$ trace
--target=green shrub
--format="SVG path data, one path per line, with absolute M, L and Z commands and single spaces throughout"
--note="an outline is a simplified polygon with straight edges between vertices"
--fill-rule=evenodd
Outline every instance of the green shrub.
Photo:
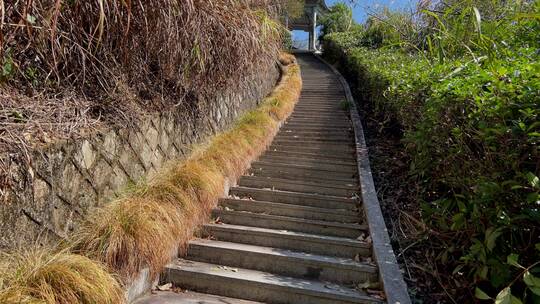
M 325 57 L 337 64 L 357 89 L 359 100 L 366 102 L 387 121 L 399 125 L 411 164 L 410 173 L 422 190 L 422 212 L 425 224 L 448 237 L 440 240 L 446 249 L 438 254 L 440 264 L 452 266 L 467 277 L 471 289 L 478 285 L 477 297 L 487 299 L 488 295 L 518 301 L 512 294 L 528 301 L 540 301 L 539 279 L 540 267 L 533 267 L 540 258 L 540 174 L 538 148 L 540 137 L 540 54 L 538 50 L 538 18 L 529 17 L 509 18 L 497 21 L 499 28 L 489 39 L 490 43 L 497 42 L 490 51 L 484 51 L 478 42 L 473 55 L 455 53 L 440 60 L 439 55 L 417 45 L 418 52 L 407 52 L 407 47 L 400 50 L 364 48 L 384 45 L 384 43 L 365 45 L 366 33 L 337 33 L 328 35 L 324 40 Z M 506 31 L 511 34 L 497 34 Z

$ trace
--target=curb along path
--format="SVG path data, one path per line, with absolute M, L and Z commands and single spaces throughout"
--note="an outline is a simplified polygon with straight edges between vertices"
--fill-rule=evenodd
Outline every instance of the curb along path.
M 187 258 L 172 262 L 161 276 L 161 281 L 189 291 L 184 293 L 160 292 L 141 299 L 136 304 L 165 303 L 270 303 L 310 304 L 381 303 L 385 302 L 405 304 L 410 303 L 403 280 L 388 242 L 388 238 L 377 201 L 362 202 L 373 199 L 369 189 L 360 192 L 360 187 L 373 187 L 372 181 L 361 181 L 363 162 L 357 160 L 361 152 L 359 123 L 357 115 L 351 120 L 347 103 L 351 97 L 347 87 L 343 87 L 343 79 L 331 68 L 311 54 L 299 54 L 297 58 L 302 68 L 303 88 L 301 97 L 292 115 L 282 127 L 269 148 L 229 192 L 229 197 L 222 199 L 214 213 L 215 223 L 204 225 L 205 237 L 191 241 Z M 369 230 L 375 227 L 382 230 L 372 235 Z

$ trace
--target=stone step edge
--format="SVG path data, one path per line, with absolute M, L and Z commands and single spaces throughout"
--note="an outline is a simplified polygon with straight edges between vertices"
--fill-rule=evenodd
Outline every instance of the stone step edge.
M 170 283 L 176 284 L 170 277 L 172 273 L 176 273 L 182 278 L 189 278 L 190 282 L 201 278 L 208 283 L 208 281 L 213 279 L 218 281 L 229 280 L 262 286 L 267 289 L 282 292 L 287 292 L 300 294 L 315 297 L 319 297 L 354 303 L 365 303 L 360 301 L 365 301 L 375 303 L 381 303 L 381 301 L 371 297 L 360 291 L 355 290 L 335 284 L 333 288 L 328 288 L 324 282 L 301 279 L 282 276 L 260 271 L 244 269 L 237 269 L 234 271 L 222 268 L 218 265 L 181 259 L 178 259 L 172 263 L 168 264 L 165 271 L 165 278 L 169 278 Z
M 361 262 L 356 262 L 354 259 L 321 255 L 290 250 L 270 247 L 222 241 L 203 239 L 195 239 L 189 242 L 190 246 L 197 246 L 207 248 L 210 250 L 225 250 L 237 252 L 241 257 L 242 253 L 262 255 L 268 258 L 278 258 L 289 259 L 294 262 L 316 266 L 329 267 L 347 270 L 370 273 L 374 274 L 378 272 L 376 266 Z

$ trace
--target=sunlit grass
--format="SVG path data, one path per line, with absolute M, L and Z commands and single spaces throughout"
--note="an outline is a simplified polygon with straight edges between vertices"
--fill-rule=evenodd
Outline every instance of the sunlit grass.
M 92 304 L 96 303 L 111 304 L 118 304 L 124 302 L 122 289 L 113 276 L 106 270 L 105 266 L 84 256 L 73 254 L 66 250 L 57 251 L 49 248 L 28 248 L 15 253 L 0 253 L 0 303 L 21 303 L 62 304 L 83 303 Z

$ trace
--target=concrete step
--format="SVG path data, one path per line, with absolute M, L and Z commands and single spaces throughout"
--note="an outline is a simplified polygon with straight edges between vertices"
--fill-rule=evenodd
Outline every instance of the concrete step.
M 310 234 L 305 233 L 256 227 L 226 224 L 206 224 L 203 228 L 203 235 L 214 238 L 218 240 L 270 247 L 286 249 L 323 255 L 351 258 L 358 256 L 363 257 L 367 257 L 371 256 L 371 245 L 365 242 L 361 242 L 354 239 Z
M 153 291 L 152 294 L 147 295 L 132 303 L 135 304 L 263 304 L 263 303 L 220 296 L 205 294 L 189 291 L 180 292 L 164 291 Z
M 330 116 L 333 118 L 343 119 L 347 120 L 349 118 L 349 114 L 344 111 L 340 105 L 326 105 L 314 103 L 308 104 L 304 104 L 300 103 L 291 116 L 291 117 L 296 116 L 296 117 L 303 116 L 317 117 L 326 116 Z
M 338 127 L 345 128 L 350 126 L 350 122 L 336 119 L 320 119 L 298 118 L 294 118 L 292 117 L 287 120 L 287 124 L 301 123 L 302 125 L 309 126 L 320 125 L 330 127 Z
M 271 190 L 242 187 L 230 187 L 229 195 L 233 197 L 244 198 L 249 198 L 260 201 L 269 201 L 278 203 L 299 205 L 330 209 L 335 208 L 335 209 L 358 210 L 360 202 L 355 199 L 323 195 L 304 193 L 299 193 L 287 191 Z
M 342 109 L 341 105 L 324 105 L 315 103 L 307 104 L 300 103 L 293 113 L 292 113 L 291 117 L 304 117 L 302 116 L 311 117 L 325 117 L 327 116 L 332 118 L 345 119 L 349 119 L 349 113 Z
M 240 182 L 244 181 L 248 181 L 270 183 L 271 187 L 262 187 L 265 188 L 271 188 L 273 187 L 279 190 L 275 185 L 283 183 L 284 184 L 286 183 L 292 186 L 309 186 L 333 189 L 338 189 L 356 191 L 359 189 L 359 185 L 355 183 L 347 182 L 341 182 L 337 181 L 333 182 L 325 181 L 307 181 L 296 179 L 287 179 L 284 175 L 284 177 L 275 178 L 271 177 L 262 177 L 249 175 L 245 175 L 240 178 Z M 307 191 L 287 190 L 285 191 L 300 192 L 318 194 L 325 194 L 312 191 Z M 244 187 L 257 188 L 262 188 L 260 187 L 243 186 Z M 328 193 L 325 195 L 333 195 Z M 338 194 L 333 196 L 339 196 Z M 238 185 L 242 186 L 241 184 Z
M 339 121 L 314 121 L 306 119 L 303 120 L 297 119 L 293 120 L 288 120 L 286 121 L 286 125 L 299 127 L 323 127 L 329 129 L 347 129 L 351 128 L 351 124 L 349 122 Z
M 291 217 L 308 219 L 313 220 L 349 223 L 359 223 L 363 222 L 363 218 L 357 211 L 342 209 L 319 208 L 300 205 L 269 202 L 261 201 L 227 198 L 229 199 L 220 199 L 219 205 L 227 210 L 246 211 L 254 213 L 258 213 Z
M 201 262 L 268 272 L 280 275 L 303 278 L 313 280 L 322 280 L 345 284 L 355 284 L 367 282 L 378 282 L 376 267 L 370 264 L 357 262 L 352 259 L 318 255 L 276 248 L 203 239 L 196 239 L 189 243 L 188 259 Z
M 221 222 L 234 225 L 251 226 L 263 228 L 287 230 L 291 231 L 330 236 L 350 238 L 356 238 L 367 232 L 367 225 L 310 220 L 290 217 L 235 211 L 228 211 L 216 209 L 212 211 L 212 215 Z
M 273 140 L 272 145 L 280 145 L 290 147 L 303 147 L 301 148 L 307 147 L 313 149 L 325 150 L 330 153 L 352 153 L 354 150 L 354 144 L 349 142 L 345 143 L 345 142 L 341 143 L 331 142 L 316 142 L 303 139 L 285 139 L 277 138 Z
M 297 160 L 289 158 L 269 158 L 263 157 L 256 162 L 260 163 L 273 164 L 276 166 L 282 166 L 291 165 L 295 168 L 312 168 L 319 171 L 324 171 L 335 172 L 342 176 L 354 176 L 357 172 L 357 166 L 353 165 L 346 165 L 329 163 L 319 162 L 307 160 Z
M 318 166 L 302 164 L 304 165 L 298 165 L 293 162 L 289 162 L 273 163 L 261 161 L 257 161 L 252 164 L 252 168 L 269 168 L 269 167 L 281 169 L 295 170 L 301 172 L 323 175 L 334 178 L 334 177 L 346 179 L 356 178 L 358 174 L 355 170 L 337 170 L 330 168 L 321 168 Z
M 303 153 L 308 153 L 315 154 L 320 156 L 324 156 L 339 157 L 339 158 L 346 157 L 348 158 L 356 156 L 354 148 L 346 149 L 341 149 L 322 148 L 303 145 L 297 145 L 289 143 L 273 143 L 268 149 L 268 151 L 281 151 Z
M 335 137 L 343 139 L 352 139 L 353 132 L 346 130 L 345 131 L 341 130 L 331 131 L 332 130 L 326 131 L 319 131 L 303 130 L 299 129 L 297 130 L 288 128 L 284 128 L 280 130 L 280 135 L 291 135 L 309 137 Z
M 296 171 L 273 167 L 256 167 L 249 169 L 248 174 L 252 176 L 267 177 L 279 178 L 291 180 L 298 180 L 316 182 L 340 183 L 353 184 L 358 184 L 358 179 L 351 177 L 347 178 L 327 176 L 321 173 L 311 174 L 304 172 L 298 172 Z
M 197 291 L 229 297 L 280 304 L 331 304 L 368 303 L 381 303 L 381 301 L 373 298 L 360 291 L 337 285 L 315 281 L 281 276 L 270 273 L 245 269 L 237 269 L 233 270 L 213 264 L 179 259 L 168 265 L 163 277 L 163 282 L 170 282 L 177 286 Z
M 264 154 L 264 156 L 275 157 L 280 157 L 301 158 L 319 160 L 330 160 L 334 161 L 351 162 L 356 164 L 356 160 L 354 155 L 344 155 L 340 156 L 338 155 L 324 154 L 320 154 L 305 152 L 294 152 L 283 150 L 267 150 Z
M 298 129 L 315 129 L 320 130 L 335 131 L 352 130 L 352 126 L 351 125 L 341 126 L 331 126 L 327 124 L 315 123 L 308 123 L 288 122 L 286 121 L 283 126 L 286 127 Z
M 296 192 L 311 193 L 344 197 L 351 197 L 359 192 L 358 186 L 344 183 L 340 185 L 339 184 L 325 185 L 324 183 L 304 181 L 298 181 L 286 179 L 268 177 L 248 176 L 242 176 L 237 185 L 244 187 L 267 189 L 273 189 Z
M 268 162 L 274 162 L 278 163 L 283 161 L 288 162 L 292 161 L 297 164 L 301 164 L 304 163 L 308 165 L 319 164 L 325 164 L 329 165 L 342 166 L 346 168 L 352 167 L 356 169 L 357 165 L 356 161 L 352 159 L 348 160 L 343 160 L 331 159 L 319 157 L 314 157 L 307 155 L 296 156 L 291 154 L 287 155 L 273 155 L 270 153 L 266 153 L 258 159 L 259 161 Z
M 273 140 L 295 140 L 293 141 L 299 140 L 303 142 L 326 143 L 332 143 L 348 145 L 353 145 L 354 141 L 350 138 L 344 138 L 346 137 L 341 138 L 332 136 L 320 136 L 322 137 L 308 136 L 310 137 L 300 135 L 285 133 L 279 133 Z
M 312 176 L 304 174 L 289 174 L 285 171 L 278 169 L 268 170 L 265 168 L 252 168 L 247 172 L 246 176 L 252 176 L 262 178 L 268 178 L 281 179 L 293 182 L 302 182 L 323 184 L 326 187 L 330 186 L 332 187 L 336 186 L 349 185 L 358 185 L 358 180 L 354 178 L 339 178 L 321 175 L 312 175 Z
M 293 123 L 289 124 L 284 124 L 280 130 L 289 131 L 289 130 L 303 132 L 309 132 L 332 133 L 348 133 L 352 134 L 353 130 L 352 131 L 352 127 L 343 127 L 331 128 L 327 128 L 323 126 L 308 126 L 301 124 L 296 124 Z
M 290 117 L 305 118 L 311 118 L 318 119 L 322 118 L 330 119 L 349 120 L 349 113 L 341 109 L 338 104 L 337 106 L 325 107 L 329 110 L 324 110 L 322 106 L 311 105 L 307 106 L 301 104 L 300 107 L 305 106 L 306 111 L 296 109 Z M 313 110 L 314 107 L 319 109 L 315 111 Z

